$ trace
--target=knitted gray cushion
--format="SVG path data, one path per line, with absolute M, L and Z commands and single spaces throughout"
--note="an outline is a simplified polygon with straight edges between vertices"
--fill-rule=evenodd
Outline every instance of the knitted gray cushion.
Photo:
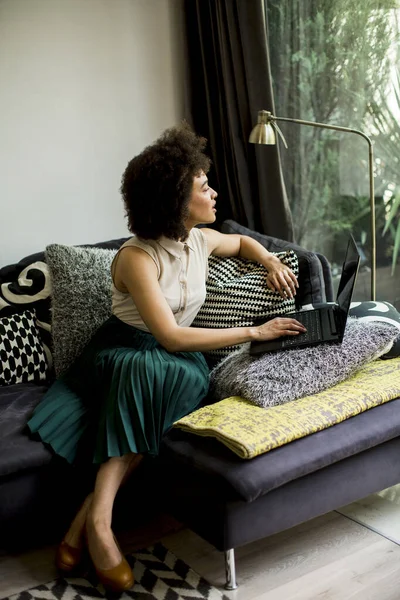
M 368 323 L 350 317 L 347 322 L 344 338 L 342 344 L 325 344 L 264 354 L 258 357 L 250 356 L 249 351 L 250 344 L 244 344 L 242 349 L 224 359 L 211 371 L 211 391 L 217 400 L 236 395 L 243 397 L 262 407 L 268 407 L 277 405 L 322 391 L 348 378 L 365 364 L 387 352 L 398 335 L 398 329 L 392 325 L 378 322 Z
M 57 244 L 47 246 L 45 254 L 52 280 L 52 331 L 54 351 L 54 362 L 55 372 L 57 376 L 64 372 L 78 355 L 97 329 L 111 314 L 111 263 L 117 251 L 98 248 L 82 248 Z

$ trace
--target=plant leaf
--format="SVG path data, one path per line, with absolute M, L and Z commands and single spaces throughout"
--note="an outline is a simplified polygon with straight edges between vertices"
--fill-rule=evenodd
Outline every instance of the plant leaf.
M 397 227 L 394 246 L 392 260 L 392 270 L 391 272 L 392 276 L 394 275 L 397 259 L 400 247 L 400 222 Z
M 397 213 L 400 207 L 400 195 L 395 197 L 393 201 L 392 206 L 386 220 L 385 226 L 383 230 L 382 235 L 386 235 L 385 234 L 392 221 L 394 217 Z

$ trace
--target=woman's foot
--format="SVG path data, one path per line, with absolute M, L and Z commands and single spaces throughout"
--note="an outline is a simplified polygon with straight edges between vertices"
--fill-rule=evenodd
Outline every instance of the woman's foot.
M 134 579 L 132 570 L 125 558 L 124 558 L 111 529 L 108 524 L 95 521 L 89 513 L 86 523 L 86 532 L 88 548 L 99 580 L 109 591 L 119 593 L 130 589 L 134 583 Z
M 56 557 L 56 565 L 59 570 L 66 572 L 71 572 L 77 568 L 81 562 L 85 543 L 84 534 L 87 514 L 92 500 L 92 493 L 85 500 L 74 519 L 69 529 L 57 550 Z
M 132 570 L 126 559 L 121 556 L 121 561 L 115 568 L 103 570 L 95 568 L 99 582 L 103 584 L 107 591 L 120 594 L 131 589 L 134 584 L 134 578 Z
M 83 548 L 77 548 L 73 547 L 68 544 L 63 540 L 60 544 L 57 549 L 55 561 L 57 566 L 58 570 L 68 573 L 75 571 L 82 561 L 83 553 Z

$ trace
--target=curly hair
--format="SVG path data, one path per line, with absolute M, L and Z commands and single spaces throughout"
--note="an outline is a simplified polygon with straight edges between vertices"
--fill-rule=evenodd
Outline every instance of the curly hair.
M 185 240 L 188 234 L 184 222 L 188 215 L 188 206 L 193 186 L 194 177 L 202 172 L 207 173 L 210 166 L 210 159 L 203 153 L 207 140 L 195 134 L 187 123 L 183 122 L 179 125 L 167 129 L 156 142 L 146 148 L 129 162 L 122 176 L 121 192 L 130 231 L 145 239 L 157 239 L 162 235 L 175 240 Z

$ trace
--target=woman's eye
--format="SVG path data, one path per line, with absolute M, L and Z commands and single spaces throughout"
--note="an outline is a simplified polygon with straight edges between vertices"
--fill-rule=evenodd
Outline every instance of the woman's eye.
M 204 191 L 205 192 L 209 191 L 210 188 L 205 188 Z

